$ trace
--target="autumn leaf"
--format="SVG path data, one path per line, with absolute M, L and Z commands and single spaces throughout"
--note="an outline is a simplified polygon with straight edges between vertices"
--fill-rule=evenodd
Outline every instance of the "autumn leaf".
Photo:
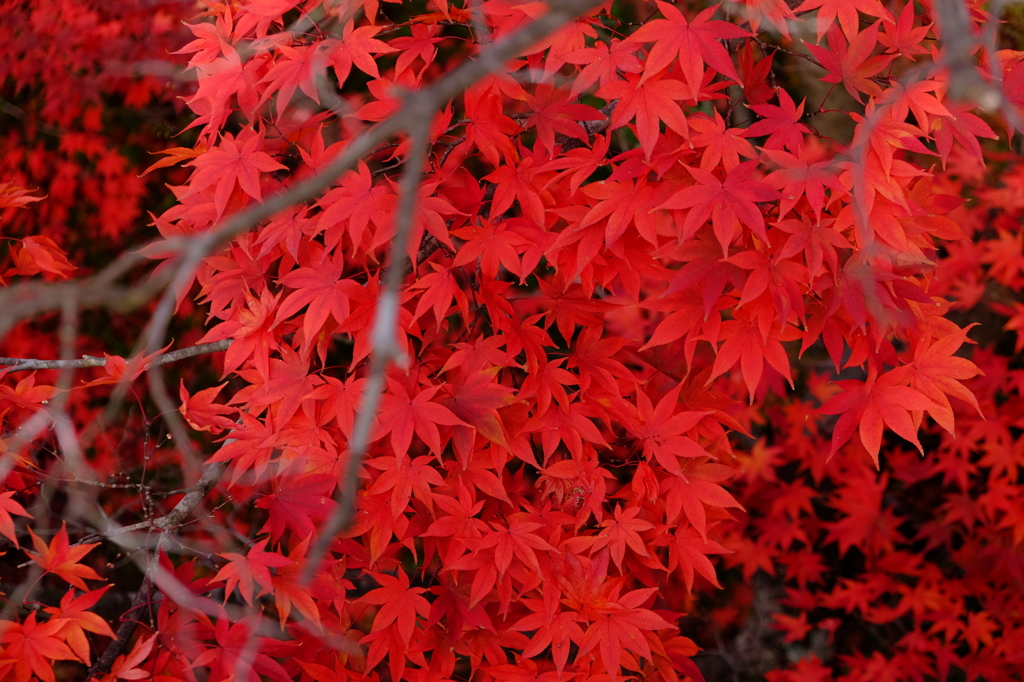
M 153 672 L 141 667 L 148 658 L 157 639 L 157 635 L 155 634 L 147 639 L 138 639 L 129 654 L 119 655 L 112 664 L 110 670 L 110 675 L 113 680 L 140 680 L 149 678 Z
M 603 521 L 600 525 L 606 529 L 598 535 L 596 540 L 591 546 L 591 551 L 597 551 L 605 547 L 609 548 L 612 559 L 617 567 L 622 571 L 622 564 L 627 546 L 639 556 L 648 556 L 644 541 L 639 533 L 653 529 L 654 525 L 645 520 L 636 518 L 642 509 L 638 507 L 631 507 L 624 511 L 620 505 L 615 507 L 614 518 Z
M 75 597 L 73 588 L 62 597 L 59 607 L 50 607 L 43 609 L 51 615 L 50 623 L 58 622 L 61 626 L 56 634 L 64 640 L 79 659 L 90 665 L 90 645 L 85 632 L 90 632 L 113 639 L 116 635 L 105 620 L 97 614 L 89 611 L 113 585 L 108 585 L 98 590 L 91 591 Z
M 10 182 L 0 183 L 0 209 L 11 207 L 23 207 L 34 202 L 42 201 L 46 197 L 40 197 L 29 195 L 30 190 L 26 188 L 16 186 Z
M 408 646 L 416 629 L 417 615 L 425 617 L 429 613 L 430 604 L 421 594 L 427 590 L 421 587 L 410 587 L 409 579 L 403 570 L 397 570 L 397 576 L 375 573 L 371 574 L 381 587 L 369 591 L 359 599 L 366 604 L 381 606 L 374 618 L 371 632 L 377 632 L 389 627 L 393 627 L 404 644 Z
M 32 235 L 20 240 L 20 247 L 11 251 L 15 267 L 7 270 L 3 275 L 8 276 L 14 275 L 31 276 L 38 274 L 47 273 L 65 278 L 77 268 L 68 261 L 66 254 L 50 237 L 39 235 Z
M 17 682 L 30 682 L 34 675 L 44 682 L 56 682 L 52 661 L 61 660 L 74 661 L 78 659 L 74 653 L 57 635 L 62 626 L 61 622 L 53 620 L 42 623 L 37 622 L 35 612 L 30 612 L 22 623 L 11 621 L 0 621 L 0 642 L 4 643 L 3 656 L 5 660 L 0 661 L 0 666 L 13 666 L 13 679 Z
M 14 544 L 16 548 L 20 548 L 15 530 L 14 522 L 10 515 L 13 514 L 33 518 L 17 500 L 13 499 L 17 491 L 7 491 L 0 494 L 0 533 L 6 537 Z
M 236 426 L 236 422 L 224 415 L 230 415 L 235 413 L 237 409 L 213 402 L 226 383 L 205 389 L 190 395 L 185 387 L 184 380 L 180 381 L 179 394 L 181 404 L 178 410 L 191 427 L 199 431 L 209 431 L 215 433 L 219 433 L 225 429 L 232 429 Z
M 878 43 L 879 21 L 863 31 L 855 34 L 845 33 L 835 24 L 828 31 L 828 49 L 808 43 L 807 47 L 828 73 L 821 80 L 830 83 L 841 83 L 854 99 L 863 104 L 862 93 L 874 97 L 879 96 L 882 91 L 880 86 L 872 79 L 892 62 L 895 57 L 887 55 L 870 56 Z M 808 0 L 807 4 L 817 0 Z M 846 8 L 851 5 L 843 4 Z
M 254 544 L 245 554 L 233 553 L 222 553 L 217 555 L 229 560 L 211 580 L 216 581 L 226 581 L 225 603 L 231 596 L 237 585 L 246 604 L 253 605 L 254 585 L 259 585 L 263 590 L 256 596 L 260 596 L 271 588 L 272 580 L 269 569 L 292 565 L 292 560 L 273 552 L 264 551 L 269 539 L 264 539 Z
M 193 192 L 215 185 L 214 198 L 217 219 L 223 214 L 236 184 L 244 193 L 258 201 L 262 201 L 260 174 L 278 170 L 286 170 L 285 166 L 277 162 L 268 154 L 260 150 L 264 136 L 248 129 L 235 137 L 227 134 L 221 139 L 219 145 L 210 149 L 187 164 L 197 169 L 190 182 Z
M 820 409 L 823 414 L 840 415 L 833 432 L 830 458 L 851 438 L 855 430 L 859 433 L 861 441 L 877 467 L 879 466 L 878 454 L 881 446 L 883 424 L 888 426 L 899 435 L 912 443 L 923 453 L 923 449 L 917 437 L 917 429 L 909 411 L 934 410 L 939 407 L 922 392 L 906 385 L 908 372 L 898 369 L 880 374 L 872 368 L 866 381 L 844 380 L 836 382 L 844 391 L 829 399 Z
M 29 528 L 29 533 L 37 553 L 25 552 L 29 557 L 47 573 L 53 573 L 84 592 L 89 590 L 83 579 L 98 580 L 103 579 L 90 567 L 80 563 L 84 556 L 101 543 L 89 543 L 70 546 L 65 523 L 48 545 Z
M 722 248 L 723 256 L 727 257 L 730 244 L 735 240 L 742 225 L 746 226 L 764 241 L 768 242 L 764 218 L 757 203 L 776 200 L 778 193 L 763 182 L 751 178 L 757 166 L 757 161 L 748 161 L 737 166 L 723 181 L 711 173 L 698 168 L 687 168 L 698 184 L 681 189 L 659 207 L 670 209 L 689 209 L 681 228 L 680 241 L 686 240 L 693 236 L 706 220 L 711 219 L 714 232 Z
M 705 64 L 722 74 L 737 81 L 739 77 L 726 50 L 720 41 L 745 37 L 747 32 L 728 22 L 711 20 L 718 7 L 711 7 L 700 12 L 692 21 L 688 21 L 682 11 L 675 6 L 658 0 L 657 5 L 664 18 L 646 22 L 627 39 L 632 43 L 654 43 L 646 62 L 640 85 L 666 68 L 677 58 L 690 88 L 695 92 L 701 86 Z

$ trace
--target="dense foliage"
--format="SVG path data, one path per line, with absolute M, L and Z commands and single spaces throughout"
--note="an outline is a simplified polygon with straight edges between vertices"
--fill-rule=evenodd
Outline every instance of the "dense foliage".
M 414 107 L 460 64 L 479 62 L 548 11 L 546 3 L 343 0 L 252 0 L 192 3 L 0 1 L 0 230 L 0 335 L 0 533 L 3 537 L 0 678 L 16 680 L 581 680 L 586 679 L 1015 680 L 1024 668 L 1024 402 L 1024 322 L 1020 128 L 1024 111 L 1024 22 L 990 14 L 983 4 L 863 1 L 594 2 L 433 109 Z M 195 246 L 283 192 L 319 178 L 367 140 L 375 143 L 322 191 L 230 234 L 211 254 Z M 333 537 L 321 531 L 343 517 L 356 479 L 355 518 Z M 388 274 L 400 284 L 388 325 Z

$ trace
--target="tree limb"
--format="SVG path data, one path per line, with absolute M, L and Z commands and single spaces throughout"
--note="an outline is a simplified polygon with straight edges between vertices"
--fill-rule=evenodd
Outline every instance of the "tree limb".
M 106 357 L 83 355 L 81 359 L 48 360 L 0 357 L 0 366 L 11 366 L 7 372 L 53 369 L 104 367 L 108 361 Z M 225 350 L 231 345 L 232 339 L 227 339 L 221 341 L 197 345 L 161 354 L 151 360 L 150 367 L 160 366 L 181 360 L 206 354 L 211 354 Z

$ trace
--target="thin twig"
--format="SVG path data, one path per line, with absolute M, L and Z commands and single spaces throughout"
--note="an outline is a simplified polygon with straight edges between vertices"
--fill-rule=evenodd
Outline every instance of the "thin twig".
M 48 360 L 0 357 L 0 366 L 10 366 L 7 372 L 53 369 L 104 367 L 108 361 L 106 357 L 83 355 L 81 359 Z M 150 361 L 149 366 L 154 367 L 176 362 L 183 359 L 219 352 L 227 349 L 232 342 L 232 338 L 220 341 L 197 345 L 158 355 Z

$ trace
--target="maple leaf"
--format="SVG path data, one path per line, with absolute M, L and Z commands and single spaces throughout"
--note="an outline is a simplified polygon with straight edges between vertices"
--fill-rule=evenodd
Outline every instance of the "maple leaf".
M 86 664 L 90 664 L 90 646 L 85 631 L 113 639 L 116 635 L 104 619 L 97 614 L 88 612 L 113 585 L 108 585 L 100 589 L 84 593 L 76 598 L 72 588 L 61 598 L 59 607 L 47 607 L 43 610 L 51 614 L 50 623 L 57 622 L 61 627 L 55 634 L 63 639 L 78 658 Z
M 679 526 L 674 534 L 657 542 L 669 544 L 669 570 L 679 569 L 683 574 L 684 583 L 688 592 L 692 592 L 695 573 L 701 576 L 714 586 L 720 588 L 713 565 L 707 557 L 712 554 L 722 554 L 730 552 L 726 548 L 714 541 L 704 539 L 695 528 Z
M 755 62 L 753 49 L 750 41 L 746 41 L 739 53 L 739 71 L 745 98 L 748 106 L 765 104 L 776 94 L 777 89 L 771 85 L 770 78 L 775 53 L 770 54 Z
M 426 618 L 430 610 L 430 604 L 421 594 L 427 590 L 421 587 L 411 587 L 406 573 L 399 568 L 395 577 L 386 574 L 369 573 L 380 586 L 359 597 L 359 601 L 367 604 L 381 606 L 374 618 L 371 632 L 378 632 L 391 626 L 407 648 L 416 629 L 417 614 Z
M 267 521 L 258 533 L 269 532 L 273 541 L 279 541 L 286 530 L 290 530 L 299 538 L 308 538 L 315 528 L 313 520 L 326 518 L 336 505 L 330 495 L 337 482 L 335 477 L 324 474 L 292 474 L 290 472 L 280 473 L 272 478 L 272 492 L 259 498 L 255 503 L 255 507 L 268 510 Z
M 604 181 L 583 186 L 582 191 L 587 197 L 598 200 L 597 204 L 586 214 L 575 229 L 583 229 L 602 220 L 607 219 L 605 227 L 605 245 L 608 249 L 613 246 L 632 224 L 645 240 L 656 246 L 658 241 L 650 211 L 655 194 L 655 188 L 648 185 L 646 179 L 642 177 L 636 182 L 631 181 L 613 182 Z
M 214 201 L 218 220 L 223 214 L 236 184 L 247 195 L 258 201 L 263 201 L 260 183 L 260 172 L 269 172 L 277 170 L 287 170 L 285 166 L 277 162 L 268 154 L 260 150 L 263 144 L 263 134 L 250 130 L 245 130 L 236 137 L 226 134 L 221 138 L 219 146 L 210 149 L 186 164 L 197 169 L 190 181 L 190 191 L 198 191 L 215 185 Z
M 620 504 L 615 507 L 614 519 L 607 519 L 600 524 L 605 530 L 598 534 L 591 547 L 591 551 L 597 551 L 605 547 L 609 548 L 611 557 L 617 567 L 621 571 L 627 545 L 631 549 L 640 556 L 649 556 L 643 539 L 638 533 L 653 529 L 655 524 L 635 517 L 643 510 L 639 507 L 629 507 L 624 512 Z
M 138 639 L 129 654 L 119 655 L 110 667 L 110 675 L 113 680 L 141 680 L 149 678 L 152 674 L 151 670 L 144 669 L 142 666 L 149 657 L 157 640 L 157 633 L 146 639 Z
M 689 209 L 681 229 L 680 242 L 690 239 L 709 217 L 724 254 L 727 258 L 729 245 L 735 239 L 741 223 L 753 230 L 764 242 L 768 243 L 764 218 L 756 203 L 776 200 L 779 194 L 764 182 L 750 179 L 759 163 L 755 160 L 742 163 L 730 172 L 723 182 L 714 175 L 701 169 L 688 167 L 688 171 L 699 183 L 682 189 L 658 207 L 670 209 Z
M 61 622 L 52 620 L 44 623 L 37 623 L 35 612 L 30 612 L 22 623 L 11 621 L 0 621 L 0 642 L 4 643 L 3 656 L 7 665 L 13 664 L 15 682 L 30 682 L 34 675 L 44 682 L 56 682 L 52 661 L 57 660 L 78 660 L 75 654 L 57 635 L 62 626 Z
M 426 265 L 434 271 L 419 278 L 410 288 L 424 290 L 417 304 L 413 319 L 413 323 L 429 309 L 433 310 L 437 331 L 441 329 L 442 323 L 451 307 L 453 299 L 464 319 L 468 318 L 468 299 L 452 272 L 452 269 L 430 262 Z M 507 244 L 502 247 L 505 252 L 497 254 L 497 260 L 502 262 L 502 255 L 513 258 L 517 264 L 515 247 L 506 248 Z M 484 240 L 498 239 L 496 231 L 486 232 L 480 237 Z M 495 255 L 488 251 L 488 258 L 492 259 Z M 457 236 L 461 233 L 455 230 Z M 473 234 L 480 235 L 475 230 Z
M 278 121 L 282 118 L 286 107 L 290 104 L 296 88 L 318 104 L 320 99 L 317 89 L 317 71 L 324 72 L 325 62 L 320 45 L 312 46 L 298 46 L 278 45 L 277 50 L 277 59 L 259 83 L 268 83 L 256 108 L 261 106 L 277 92 L 276 111 Z
M 317 204 L 324 209 L 317 217 L 319 230 L 325 232 L 324 243 L 329 250 L 338 245 L 345 234 L 349 236 L 353 252 L 358 250 L 371 220 L 379 231 L 389 227 L 391 206 L 395 196 L 387 184 L 376 184 L 367 165 L 360 160 L 355 170 L 345 173 L 336 187 L 328 192 Z
M 17 500 L 13 499 L 17 491 L 7 491 L 0 494 L 0 533 L 6 537 L 14 544 L 16 548 L 20 549 L 13 520 L 10 515 L 13 514 L 33 518 Z
M 493 167 L 498 168 L 502 165 L 502 159 L 508 164 L 514 165 L 518 163 L 519 155 L 511 138 L 522 130 L 517 122 L 503 113 L 501 95 L 492 88 L 476 85 L 467 89 L 464 98 L 467 121 L 465 131 L 467 145 L 476 147 Z
M 602 86 L 617 80 L 620 73 L 642 73 L 644 64 L 636 55 L 635 47 L 632 43 L 613 38 L 608 44 L 598 40 L 590 47 L 572 51 L 562 55 L 567 63 L 584 66 L 572 81 L 571 96 L 576 96 L 588 89 L 596 82 Z
M 33 372 L 18 381 L 13 389 L 6 384 L 0 384 L 0 401 L 6 401 L 18 407 L 33 410 L 44 404 L 55 395 L 57 389 L 51 385 L 35 385 L 36 372 Z M 11 369 L 5 368 L 0 371 L 1 377 Z
M 739 82 L 739 77 L 721 40 L 748 37 L 748 32 L 728 22 L 709 20 L 717 11 L 717 6 L 706 9 L 696 15 L 692 21 L 688 21 L 680 9 L 661 0 L 656 3 L 664 18 L 646 22 L 626 40 L 631 43 L 654 43 L 647 58 L 640 85 L 671 65 L 677 57 L 691 90 L 696 92 L 702 83 L 705 63 L 721 74 Z
M 274 426 L 273 419 L 269 416 L 263 421 L 245 412 L 239 412 L 241 426 L 237 426 L 230 434 L 230 441 L 223 445 L 207 462 L 231 461 L 235 460 L 232 484 L 236 483 L 240 477 L 251 469 L 257 478 L 262 478 L 275 451 L 289 443 L 288 435 L 278 431 Z
M 560 674 L 566 666 L 572 643 L 579 643 L 584 637 L 580 616 L 574 611 L 562 610 L 552 618 L 541 612 L 532 613 L 519 620 L 513 627 L 519 631 L 536 631 L 528 645 L 522 652 L 524 659 L 536 656 L 550 646 L 556 669 Z
M 432 461 L 430 457 L 417 457 L 411 461 L 405 450 L 396 450 L 397 455 L 393 457 L 380 457 L 367 462 L 367 466 L 382 469 L 383 473 L 368 490 L 367 495 L 375 495 L 391 490 L 391 510 L 396 519 L 406 511 L 412 495 L 425 504 L 430 512 L 433 513 L 433 493 L 431 486 L 442 487 L 445 482 L 434 468 L 427 464 Z
M 469 373 L 461 374 L 451 383 L 443 387 L 448 396 L 445 402 L 455 416 L 473 428 L 487 439 L 502 446 L 507 446 L 505 429 L 498 409 L 509 405 L 514 399 L 513 390 L 492 381 L 499 368 L 491 368 Z M 456 426 L 456 446 L 460 447 L 459 431 L 460 427 Z
M 278 405 L 274 414 L 275 422 L 282 426 L 287 425 L 300 407 L 304 407 L 307 416 L 312 416 L 312 405 L 315 399 L 326 394 L 324 390 L 316 389 L 326 382 L 315 373 L 309 374 L 309 362 L 287 346 L 281 350 L 282 360 L 270 359 L 269 379 L 255 390 L 241 392 L 231 399 L 233 403 L 246 402 L 255 409 L 270 405 Z M 254 387 L 259 384 L 260 377 L 246 378 L 246 370 L 239 373 L 250 381 Z M 259 414 L 263 410 L 259 410 L 254 413 Z
M 0 183 L 0 209 L 12 207 L 23 207 L 31 203 L 41 201 L 46 198 L 33 196 L 28 194 L 31 190 L 17 186 L 10 182 Z
M 372 56 L 374 54 L 390 54 L 398 49 L 374 37 L 381 31 L 381 27 L 369 26 L 354 27 L 354 23 L 350 18 L 343 26 L 340 40 L 327 40 L 322 43 L 327 59 L 334 69 L 339 89 L 345 83 L 354 65 L 366 74 L 374 78 L 380 77 L 376 62 Z
M 743 509 L 742 505 L 728 492 L 715 483 L 729 477 L 733 473 L 721 465 L 709 463 L 687 468 L 685 475 L 664 479 L 660 483 L 660 493 L 666 500 L 666 518 L 673 521 L 682 510 L 685 514 L 688 520 L 701 536 L 702 540 L 707 540 L 707 527 L 705 505 L 722 509 L 733 507 Z
M 704 149 L 701 159 L 700 168 L 704 170 L 710 170 L 720 165 L 727 173 L 740 164 L 739 155 L 754 159 L 757 155 L 752 145 L 740 135 L 753 136 L 749 129 L 733 128 L 725 128 L 725 122 L 716 109 L 713 120 L 699 115 L 688 118 L 688 126 L 698 134 L 690 136 L 690 143 L 695 147 Z
M 175 165 L 187 159 L 193 159 L 206 152 L 208 148 L 202 143 L 194 148 L 178 147 L 170 148 L 156 152 L 151 152 L 151 154 L 162 154 L 166 157 L 154 163 L 141 173 L 140 178 L 157 169 Z
M 64 251 L 49 237 L 40 235 L 32 235 L 20 240 L 20 247 L 11 251 L 15 267 L 7 270 L 3 275 L 7 276 L 16 275 L 31 276 L 42 273 L 52 274 L 65 278 L 77 268 L 69 262 Z
M 441 454 L 440 434 L 437 428 L 438 424 L 451 426 L 467 424 L 448 408 L 443 405 L 429 400 L 443 387 L 439 386 L 426 387 L 413 396 L 398 382 L 388 378 L 388 392 L 382 396 L 374 439 L 380 438 L 390 433 L 392 447 L 395 453 L 407 453 L 414 433 L 419 436 L 435 454 Z
M 933 118 L 931 122 L 931 131 L 935 139 L 936 146 L 945 169 L 953 144 L 954 139 L 969 151 L 980 161 L 984 159 L 978 137 L 994 139 L 998 136 L 985 121 L 969 111 L 976 105 L 965 102 L 947 102 L 943 104 L 950 113 L 949 117 L 941 116 Z
M 584 656 L 596 649 L 600 652 L 602 662 L 613 680 L 618 679 L 624 649 L 649 659 L 653 656 L 644 632 L 674 627 L 671 623 L 652 611 L 637 607 L 647 596 L 650 590 L 639 590 L 622 596 L 617 602 L 611 602 L 598 608 L 596 617 L 583 636 L 578 654 L 578 658 Z
M 834 277 L 838 278 L 839 271 L 837 248 L 853 248 L 844 236 L 834 228 L 832 219 L 818 222 L 791 219 L 779 221 L 774 227 L 789 234 L 785 243 L 776 254 L 776 258 L 789 258 L 799 253 L 803 253 L 811 282 L 819 275 L 824 264 L 829 265 Z
M 795 12 L 806 12 L 818 9 L 816 20 L 817 39 L 819 42 L 826 31 L 839 30 L 852 42 L 857 34 L 860 20 L 857 11 L 892 23 L 896 22 L 890 12 L 882 6 L 878 0 L 854 0 L 850 2 L 842 0 L 805 0 L 802 4 L 795 8 Z M 836 45 L 830 36 L 829 45 Z
M 690 458 L 708 456 L 707 451 L 690 438 L 681 434 L 689 432 L 709 413 L 701 411 L 689 411 L 676 413 L 681 387 L 681 382 L 666 393 L 654 408 L 647 394 L 639 390 L 636 397 L 638 418 L 637 423 L 629 427 L 644 443 L 644 456 L 649 459 L 653 458 L 670 474 L 680 475 L 682 471 L 678 457 Z
M 838 26 L 834 25 L 828 31 L 828 49 L 815 45 L 805 45 L 828 73 L 822 78 L 822 82 L 841 83 L 854 99 L 863 104 L 861 93 L 874 97 L 882 94 L 881 87 L 871 79 L 896 58 L 892 55 L 871 55 L 877 44 L 880 21 L 859 33 L 845 35 Z M 807 2 L 815 2 L 818 0 L 807 0 Z M 848 7 L 850 3 L 842 3 Z
M 766 20 L 787 39 L 791 38 L 789 30 L 790 22 L 796 21 L 796 17 L 787 0 L 730 0 L 731 2 L 742 3 L 743 7 L 741 11 L 743 16 L 748 20 L 753 31 L 758 33 L 762 18 Z M 749 102 L 749 92 L 747 92 Z
M 89 590 L 83 579 L 103 580 L 91 567 L 80 564 L 81 559 L 100 543 L 84 543 L 71 548 L 65 522 L 48 545 L 29 528 L 29 533 L 37 553 L 26 552 L 27 555 L 47 573 L 53 573 L 84 592 Z
M 829 458 L 833 457 L 841 446 L 847 442 L 857 429 L 865 449 L 871 456 L 877 469 L 879 465 L 878 455 L 884 424 L 908 441 L 914 444 L 923 455 L 923 449 L 917 437 L 917 430 L 909 410 L 935 410 L 940 408 L 922 392 L 905 385 L 908 372 L 899 368 L 879 375 L 876 368 L 870 367 L 867 381 L 845 380 L 835 382 L 844 390 L 830 399 L 818 409 L 822 414 L 841 415 L 835 425 Z
M 803 135 L 812 131 L 806 125 L 800 122 L 803 117 L 803 111 L 806 99 L 796 106 L 788 93 L 784 90 L 777 90 L 779 105 L 763 104 L 752 104 L 749 108 L 763 118 L 749 126 L 745 133 L 746 137 L 768 136 L 764 146 L 765 150 L 787 149 L 796 154 L 800 154 L 803 147 Z
M 935 405 L 928 410 L 933 419 L 951 434 L 954 434 L 954 415 L 947 396 L 953 396 L 968 403 L 981 415 L 981 409 L 976 397 L 959 381 L 969 379 L 981 373 L 977 365 L 967 359 L 953 355 L 966 340 L 971 326 L 950 333 L 926 343 L 921 341 L 915 349 L 914 358 L 910 365 L 910 387 L 930 399 Z
M 275 295 L 265 288 L 257 299 L 247 288 L 244 293 L 247 304 L 245 309 L 236 309 L 231 319 L 212 328 L 199 342 L 204 343 L 231 338 L 235 339 L 225 353 L 224 376 L 240 367 L 247 359 L 251 359 L 264 381 L 269 381 L 269 355 L 272 350 L 279 350 L 279 345 L 272 331 L 280 323 L 275 314 L 279 304 L 280 294 Z
M 478 550 L 494 547 L 494 559 L 499 578 L 506 573 L 514 558 L 517 558 L 537 572 L 542 571 L 534 549 L 558 552 L 555 548 L 534 532 L 544 526 L 544 524 L 526 520 L 526 514 L 519 513 L 508 517 L 506 525 L 492 524 L 494 530 L 486 535 L 477 546 Z
M 524 159 L 520 164 L 508 166 L 502 166 L 482 179 L 496 184 L 490 214 L 492 221 L 507 211 L 512 205 L 513 201 L 517 201 L 523 213 L 535 223 L 542 227 L 546 225 L 544 204 L 540 192 L 533 182 L 538 172 L 534 167 L 532 159 Z
M 181 402 L 179 411 L 188 424 L 197 431 L 208 431 L 214 433 L 219 433 L 225 429 L 233 429 L 236 425 L 236 421 L 223 415 L 233 415 L 237 410 L 233 408 L 213 402 L 226 382 L 219 385 L 202 390 L 192 395 L 188 394 L 182 378 L 179 389 L 179 395 Z
M 815 213 L 817 220 L 812 229 L 819 230 L 822 223 L 821 215 L 826 203 L 825 189 L 831 190 L 832 197 L 843 196 L 847 190 L 836 175 L 830 169 L 832 164 L 828 160 L 813 162 L 806 157 L 806 152 L 801 146 L 795 156 L 786 152 L 765 148 L 762 153 L 782 168 L 765 176 L 765 183 L 779 191 L 781 196 L 779 216 L 784 217 L 796 206 L 802 196 L 806 196 L 807 201 Z M 835 246 L 851 246 L 839 234 L 832 231 L 837 237 L 825 236 Z M 786 223 L 792 227 L 797 227 L 801 220 Z M 833 273 L 837 270 L 833 262 Z M 813 272 L 817 274 L 816 267 Z
M 472 225 L 456 230 L 451 233 L 467 242 L 460 248 L 452 264 L 453 268 L 471 263 L 479 259 L 482 273 L 491 278 L 497 277 L 501 265 L 510 272 L 518 276 L 522 280 L 524 276 L 519 256 L 527 247 L 529 243 L 526 239 L 510 229 L 508 223 L 503 222 L 496 225 L 482 217 L 479 225 Z
M 528 93 L 526 102 L 532 113 L 523 123 L 524 128 L 536 128 L 538 140 L 547 150 L 553 150 L 555 146 L 555 134 L 586 141 L 589 137 L 580 123 L 584 121 L 592 121 L 604 119 L 604 115 L 596 109 L 587 105 L 575 103 L 570 92 L 557 89 L 551 85 L 540 83 L 532 94 Z
M 252 605 L 254 583 L 263 588 L 257 597 L 268 592 L 272 585 L 272 581 L 269 569 L 293 565 L 293 561 L 276 553 L 264 551 L 269 539 L 265 539 L 255 543 L 246 554 L 232 553 L 219 553 L 218 556 L 228 559 L 228 563 L 220 569 L 211 580 L 215 582 L 226 581 L 225 604 L 237 586 L 247 604 Z
M 886 46 L 888 52 L 913 60 L 916 55 L 929 54 L 929 50 L 922 45 L 933 25 L 931 24 L 914 27 L 916 18 L 914 5 L 905 5 L 895 22 L 883 18 L 883 26 L 884 30 L 879 36 L 879 42 Z
M 285 626 L 293 607 L 307 619 L 318 627 L 323 626 L 317 605 L 309 587 L 303 579 L 303 565 L 312 535 L 308 533 L 303 540 L 297 543 L 289 553 L 288 558 L 292 563 L 278 568 L 278 574 L 272 577 L 274 599 L 281 625 Z M 343 580 L 338 583 L 338 599 L 343 598 L 345 589 L 353 586 L 347 581 Z M 318 592 L 325 592 L 321 588 Z
M 164 353 L 172 344 L 166 346 L 152 353 L 137 355 L 128 360 L 119 356 L 113 356 L 103 353 L 106 360 L 103 368 L 108 375 L 83 384 L 83 387 L 133 381 L 149 369 L 153 360 Z
M 693 99 L 693 90 L 681 81 L 669 78 L 660 77 L 642 81 L 642 77 L 635 74 L 626 74 L 626 79 L 611 82 L 601 87 L 595 94 L 607 100 L 619 100 L 612 114 L 609 129 L 614 130 L 635 119 L 637 137 L 646 156 L 649 160 L 658 142 L 662 122 L 670 129 L 685 137 L 688 133 L 688 124 L 685 116 L 676 101 Z

